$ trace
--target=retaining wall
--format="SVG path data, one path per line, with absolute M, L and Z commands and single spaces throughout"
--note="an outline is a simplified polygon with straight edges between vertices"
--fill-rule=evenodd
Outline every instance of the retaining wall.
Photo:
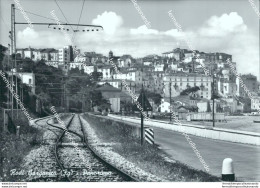
M 188 134 L 202 137 L 207 138 L 220 140 L 234 142 L 239 143 L 256 145 L 260 145 L 260 134 L 258 133 L 249 132 L 245 131 L 238 131 L 226 129 L 218 128 L 211 128 L 198 125 L 182 124 L 182 126 L 177 125 L 176 123 L 172 123 L 172 124 L 166 122 L 155 120 L 150 120 L 148 121 L 144 121 L 144 125 L 147 126 L 151 126 L 170 130 L 178 132 L 184 132 Z M 132 117 L 121 116 L 109 114 L 108 116 L 114 119 L 120 120 L 125 122 L 126 121 L 140 124 L 140 118 Z

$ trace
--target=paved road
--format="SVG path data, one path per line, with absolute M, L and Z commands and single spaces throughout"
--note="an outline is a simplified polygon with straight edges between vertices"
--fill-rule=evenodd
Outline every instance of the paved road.
M 222 164 L 224 158 L 232 158 L 234 162 L 235 173 L 238 180 L 245 181 L 260 181 L 260 147 L 243 144 L 240 144 L 223 141 L 216 140 L 203 138 L 189 135 L 191 139 L 195 144 L 201 155 L 206 162 L 210 169 L 210 173 L 217 176 L 221 176 L 221 172 Z M 205 170 L 191 147 L 184 136 L 180 133 L 168 130 L 153 127 L 155 135 L 155 142 L 160 145 L 163 150 L 173 158 L 197 169 Z

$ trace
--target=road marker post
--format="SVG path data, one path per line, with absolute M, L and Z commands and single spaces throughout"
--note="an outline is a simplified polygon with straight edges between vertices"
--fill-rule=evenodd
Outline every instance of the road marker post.
M 154 145 L 154 132 L 152 128 L 145 128 L 145 141 L 152 145 Z
M 230 158 L 226 158 L 223 160 L 222 167 L 222 181 L 235 181 L 235 176 L 234 171 L 233 160 Z
M 16 137 L 19 138 L 20 138 L 20 126 L 17 126 L 16 133 Z

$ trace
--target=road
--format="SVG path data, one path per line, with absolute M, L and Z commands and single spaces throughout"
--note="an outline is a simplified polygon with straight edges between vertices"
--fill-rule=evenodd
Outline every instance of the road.
M 216 140 L 203 138 L 189 135 L 191 139 L 196 145 L 196 147 L 210 169 L 209 173 L 217 176 L 221 176 L 222 163 L 224 158 L 232 158 L 234 162 L 235 175 L 238 181 L 260 181 L 260 147 L 256 146 L 248 145 Z M 160 145 L 161 148 L 174 159 L 193 167 L 197 169 L 205 170 L 191 147 L 184 136 L 180 133 L 164 129 L 158 128 L 153 127 L 154 131 L 155 139 L 155 143 Z

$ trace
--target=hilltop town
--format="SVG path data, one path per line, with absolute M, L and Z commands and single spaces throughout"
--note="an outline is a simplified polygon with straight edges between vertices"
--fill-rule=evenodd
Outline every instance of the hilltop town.
M 62 70 L 64 75 L 68 75 L 72 70 L 77 70 L 89 75 L 96 75 L 98 85 L 105 86 L 101 92 L 111 91 L 115 94 L 106 97 L 110 102 L 111 106 L 107 110 L 117 113 L 124 111 L 131 111 L 129 107 L 133 101 L 129 93 L 122 83 L 123 79 L 127 84 L 132 92 L 139 96 L 142 86 L 149 96 L 148 98 L 153 108 L 153 112 L 170 113 L 170 104 L 174 104 L 175 111 L 183 114 L 187 112 L 212 112 L 212 100 L 214 95 L 215 103 L 215 112 L 230 114 L 248 113 L 256 111 L 260 103 L 260 97 L 258 97 L 259 85 L 257 81 L 257 77 L 251 74 L 245 75 L 240 75 L 246 86 L 255 98 L 252 101 L 247 95 L 237 77 L 232 71 L 227 62 L 229 58 L 235 68 L 237 63 L 232 61 L 232 55 L 218 52 L 214 53 L 201 52 L 196 50 L 196 57 L 193 56 L 194 51 L 186 49 L 177 48 L 159 55 L 154 54 L 139 58 L 133 57 L 129 54 L 118 56 L 111 51 L 106 55 L 101 54 L 94 52 L 84 52 L 76 54 L 72 46 L 65 46 L 60 49 L 46 48 L 48 49 L 37 49 L 31 48 L 17 49 L 17 59 L 30 59 L 35 62 L 41 60 L 47 65 Z M 22 79 L 31 87 L 34 94 L 37 86 L 34 73 L 18 72 L 23 77 L 31 77 L 28 79 Z M 116 72 L 114 68 L 111 64 L 110 59 L 117 66 L 120 73 Z M 210 74 L 206 75 L 201 65 L 204 65 Z

